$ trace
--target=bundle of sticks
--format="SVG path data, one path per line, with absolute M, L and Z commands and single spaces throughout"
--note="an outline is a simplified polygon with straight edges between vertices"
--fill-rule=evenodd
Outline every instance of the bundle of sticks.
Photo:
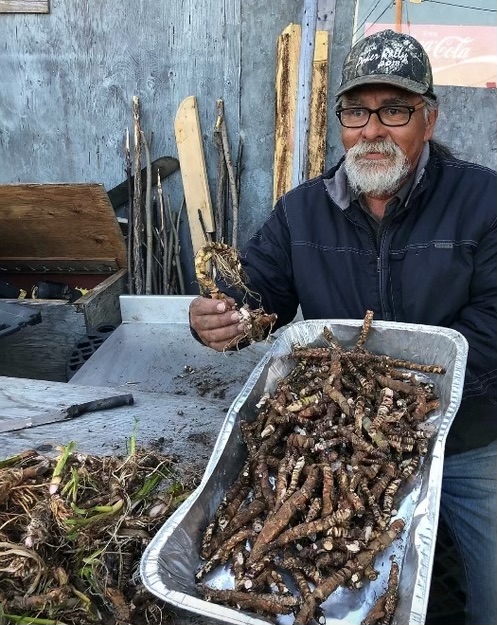
M 160 174 L 157 172 L 157 180 L 152 179 L 151 143 L 152 137 L 148 140 L 141 126 L 139 97 L 133 96 L 132 103 L 134 135 L 133 165 L 132 166 L 129 132 L 126 132 L 125 165 L 128 184 L 128 231 L 127 242 L 128 264 L 128 293 L 137 295 L 150 294 L 169 295 L 182 294 L 186 292 L 180 256 L 180 227 L 184 203 L 184 199 L 178 211 L 172 210 L 169 196 L 163 193 Z M 142 189 L 141 172 L 142 148 L 144 153 L 147 173 L 146 178 L 145 189 Z
M 240 198 L 240 184 L 242 168 L 243 140 L 239 137 L 236 162 L 232 159 L 229 143 L 223 100 L 219 99 L 216 103 L 217 113 L 216 123 L 214 128 L 213 137 L 217 153 L 217 169 L 215 227 L 215 241 L 229 244 L 236 248 L 238 243 L 239 206 Z
M 405 528 L 405 520 L 398 518 L 399 489 L 415 477 L 436 428 L 425 421 L 439 406 L 434 384 L 425 374 L 444 374 L 443 368 L 435 365 L 422 365 L 369 352 L 364 347 L 372 322 L 373 313 L 367 312 L 356 345 L 350 351 L 342 348 L 327 327 L 323 332 L 327 347 L 294 346 L 291 355 L 296 365 L 278 384 L 274 392 L 261 398 L 254 421 L 240 423 L 248 454 L 245 464 L 204 533 L 201 552 L 203 561 L 196 575 L 199 589 L 205 599 L 258 613 L 273 621 L 281 614 L 294 614 L 294 625 L 326 621 L 320 606 L 340 585 L 357 588 L 379 576 L 374 566 L 377 555 L 389 547 Z M 362 622 L 366 625 L 391 623 L 398 593 L 399 563 L 392 559 L 388 585 Z M 223 565 L 228 565 L 233 573 L 234 588 L 221 590 L 208 586 L 205 577 Z

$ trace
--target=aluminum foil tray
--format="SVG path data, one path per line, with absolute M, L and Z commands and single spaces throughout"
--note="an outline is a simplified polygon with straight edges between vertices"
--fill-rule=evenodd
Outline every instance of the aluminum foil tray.
M 407 521 L 401 538 L 375 560 L 375 568 L 381 573 L 375 582 L 368 583 L 360 590 L 337 589 L 323 605 L 327 625 L 338 623 L 352 625 L 359 624 L 386 585 L 389 555 L 395 554 L 401 567 L 399 601 L 393 620 L 394 625 L 421 624 L 425 622 L 438 521 L 445 438 L 461 401 L 468 347 L 466 339 L 456 331 L 440 327 L 379 321 L 374 321 L 365 346 L 370 351 L 425 364 L 436 364 L 445 367 L 447 374 L 426 376 L 435 382 L 441 407 L 429 420 L 438 428 L 416 481 L 409 491 L 398 492 L 403 496 L 397 515 Z M 196 590 L 194 575 L 200 563 L 199 550 L 203 531 L 213 517 L 227 490 L 238 474 L 246 457 L 246 450 L 239 427 L 240 420 L 253 421 L 257 412 L 257 403 L 265 392 L 273 392 L 278 381 L 292 369 L 295 361 L 289 356 L 293 345 L 320 345 L 323 326 L 329 327 L 342 346 L 350 349 L 358 338 L 362 322 L 358 320 L 314 320 L 298 322 L 284 330 L 255 368 L 228 411 L 201 483 L 197 489 L 165 523 L 148 546 L 141 560 L 141 574 L 145 587 L 159 598 L 173 605 L 222 622 L 238 625 L 262 625 L 268 622 L 261 617 L 205 601 Z M 208 583 L 219 588 L 231 587 L 229 573 L 224 569 L 209 578 Z M 280 617 L 280 624 L 292 623 L 293 617 Z

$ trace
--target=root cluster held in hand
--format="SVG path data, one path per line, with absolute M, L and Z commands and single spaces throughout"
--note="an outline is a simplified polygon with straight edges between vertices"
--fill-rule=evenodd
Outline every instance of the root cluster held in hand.
M 102 457 L 77 453 L 72 442 L 63 448 L 58 459 L 41 456 L 32 449 L 0 462 L 0 621 L 7 623 L 57 625 L 87 625 L 92 624 L 119 625 L 148 623 L 154 625 L 166 622 L 167 616 L 156 600 L 144 588 L 138 575 L 139 562 L 144 549 L 163 522 L 189 493 L 173 475 L 174 458 L 149 450 L 137 449 L 132 438 L 128 457 L 109 456 Z
M 228 287 L 233 287 L 245 297 L 259 299 L 258 295 L 250 290 L 247 284 L 247 279 L 242 269 L 237 250 L 229 245 L 218 242 L 212 242 L 199 249 L 195 258 L 195 267 L 196 277 L 202 294 L 217 299 L 226 300 L 226 295 L 219 290 L 214 278 L 214 274 L 223 279 Z M 254 310 L 250 308 L 248 304 L 244 304 L 240 307 L 234 305 L 233 310 L 238 310 L 241 322 L 244 326 L 244 333 L 234 340 L 233 345 L 229 345 L 228 348 L 239 345 L 245 342 L 252 343 L 264 340 L 267 336 L 276 322 L 277 314 L 268 314 L 260 307 Z
M 294 346 L 291 356 L 295 366 L 271 394 L 261 399 L 255 421 L 239 423 L 249 452 L 244 466 L 204 533 L 201 554 L 203 561 L 196 575 L 200 592 L 205 599 L 261 614 L 273 621 L 280 614 L 294 614 L 294 625 L 325 621 L 320 606 L 340 585 L 355 589 L 377 578 L 375 560 L 403 531 L 406 521 L 398 517 L 399 488 L 415 477 L 436 427 L 426 423 L 428 415 L 439 406 L 433 385 L 425 374 L 443 374 L 442 367 L 418 364 L 368 352 L 364 349 L 373 316 L 368 311 L 354 349 L 344 350 L 326 327 L 323 333 L 327 347 Z M 389 624 L 395 609 L 400 563 L 392 559 L 389 582 L 364 621 L 364 625 Z M 234 588 L 220 590 L 209 587 L 207 575 L 221 565 L 230 565 L 234 580 Z

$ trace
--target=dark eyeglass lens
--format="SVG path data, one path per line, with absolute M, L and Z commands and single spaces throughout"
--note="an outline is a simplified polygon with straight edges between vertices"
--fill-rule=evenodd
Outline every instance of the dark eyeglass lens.
M 380 118 L 383 123 L 393 125 L 402 125 L 408 122 L 410 118 L 411 113 L 409 107 L 399 106 L 393 107 L 381 107 L 378 112 Z
M 367 109 L 357 108 L 352 108 L 348 109 L 342 109 L 340 117 L 341 121 L 345 126 L 352 127 L 359 127 L 366 124 L 369 118 L 369 113 Z
M 376 111 L 382 123 L 386 125 L 403 125 L 409 122 L 411 114 L 410 108 L 403 106 L 386 106 L 380 108 Z M 340 120 L 343 125 L 347 127 L 360 127 L 366 125 L 369 120 L 370 112 L 367 108 L 346 108 L 338 112 L 340 115 Z

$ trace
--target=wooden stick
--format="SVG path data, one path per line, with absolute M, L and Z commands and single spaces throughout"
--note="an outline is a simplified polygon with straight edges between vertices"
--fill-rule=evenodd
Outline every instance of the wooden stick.
M 217 101 L 218 118 L 221 118 L 220 130 L 222 141 L 224 157 L 228 175 L 232 207 L 232 229 L 231 244 L 236 250 L 238 242 L 238 211 L 239 207 L 238 200 L 237 184 L 233 165 L 231 157 L 226 125 L 224 114 L 224 103 L 222 99 Z
M 216 148 L 218 160 L 217 165 L 217 179 L 215 217 L 215 241 L 220 242 L 225 241 L 226 227 L 225 221 L 226 217 L 226 193 L 227 171 L 224 157 L 222 141 L 220 129 L 223 120 L 218 115 L 213 134 L 214 143 Z
M 174 255 L 175 259 L 176 271 L 178 279 L 179 293 L 181 294 L 185 294 L 185 287 L 181 264 L 180 259 L 180 247 L 179 232 L 181 215 L 183 208 L 185 205 L 185 199 L 183 198 L 180 208 L 177 214 L 177 220 L 175 228 L 175 236 Z
M 160 224 L 161 220 L 158 199 L 153 189 L 154 189 L 156 183 L 153 180 L 153 170 L 151 170 L 151 181 L 152 189 L 151 193 L 152 197 L 152 253 L 152 293 L 159 295 L 162 294 L 161 288 L 162 286 L 162 264 L 161 260 L 162 256 L 162 239 L 160 235 Z
M 130 149 L 130 139 L 129 128 L 126 128 L 125 153 L 125 163 L 127 183 L 128 201 L 128 206 L 127 245 L 127 270 L 128 274 L 127 278 L 128 284 L 128 294 L 134 294 L 133 273 L 132 269 L 133 263 L 132 259 L 133 255 L 133 196 L 132 175 Z
M 140 131 L 141 137 L 145 152 L 147 173 L 146 178 L 145 207 L 146 244 L 146 256 L 145 273 L 146 277 L 145 284 L 145 294 L 149 295 L 152 294 L 152 279 L 153 239 L 152 198 L 151 194 L 152 190 L 152 174 L 150 148 L 143 131 Z
M 160 210 L 161 228 L 160 232 L 162 240 L 162 290 L 164 295 L 169 294 L 167 264 L 168 253 L 167 230 L 167 218 L 164 203 L 164 198 L 160 176 L 159 174 L 157 185 L 159 204 Z
M 134 127 L 134 170 L 135 174 L 134 179 L 133 212 L 133 272 L 135 289 L 135 293 L 139 295 L 143 294 L 143 269 L 142 246 L 142 230 L 143 224 L 141 203 L 142 197 L 141 177 L 139 174 L 141 170 L 141 140 L 139 100 L 138 96 L 133 96 L 132 100 L 132 104 Z
M 171 227 L 169 235 L 169 243 L 168 258 L 167 262 L 168 266 L 169 284 L 169 292 L 172 294 L 174 290 L 174 277 L 178 278 L 176 292 L 180 294 L 185 294 L 185 287 L 180 258 L 180 250 L 179 229 L 182 210 L 186 203 L 184 197 L 179 210 L 176 214 L 171 209 L 169 197 L 167 197 L 168 210 Z
M 169 284 L 169 293 L 172 294 L 174 290 L 172 286 L 173 284 L 173 257 L 175 241 L 175 231 L 174 227 L 175 221 L 175 214 L 173 213 L 169 196 L 167 196 L 166 199 L 170 226 L 169 237 L 168 251 L 167 262 L 167 273 Z
M 395 31 L 397 32 L 401 32 L 402 28 L 402 13 L 403 5 L 402 0 L 395 0 Z
M 212 239 L 211 234 L 207 231 L 205 223 L 203 217 L 202 211 L 199 209 L 198 211 L 198 215 L 202 231 L 206 240 L 206 244 L 208 244 L 212 243 Z
M 244 148 L 243 138 L 239 136 L 239 141 L 238 145 L 236 165 L 236 185 L 238 196 L 238 201 L 240 198 L 241 178 L 242 166 L 243 146 Z

